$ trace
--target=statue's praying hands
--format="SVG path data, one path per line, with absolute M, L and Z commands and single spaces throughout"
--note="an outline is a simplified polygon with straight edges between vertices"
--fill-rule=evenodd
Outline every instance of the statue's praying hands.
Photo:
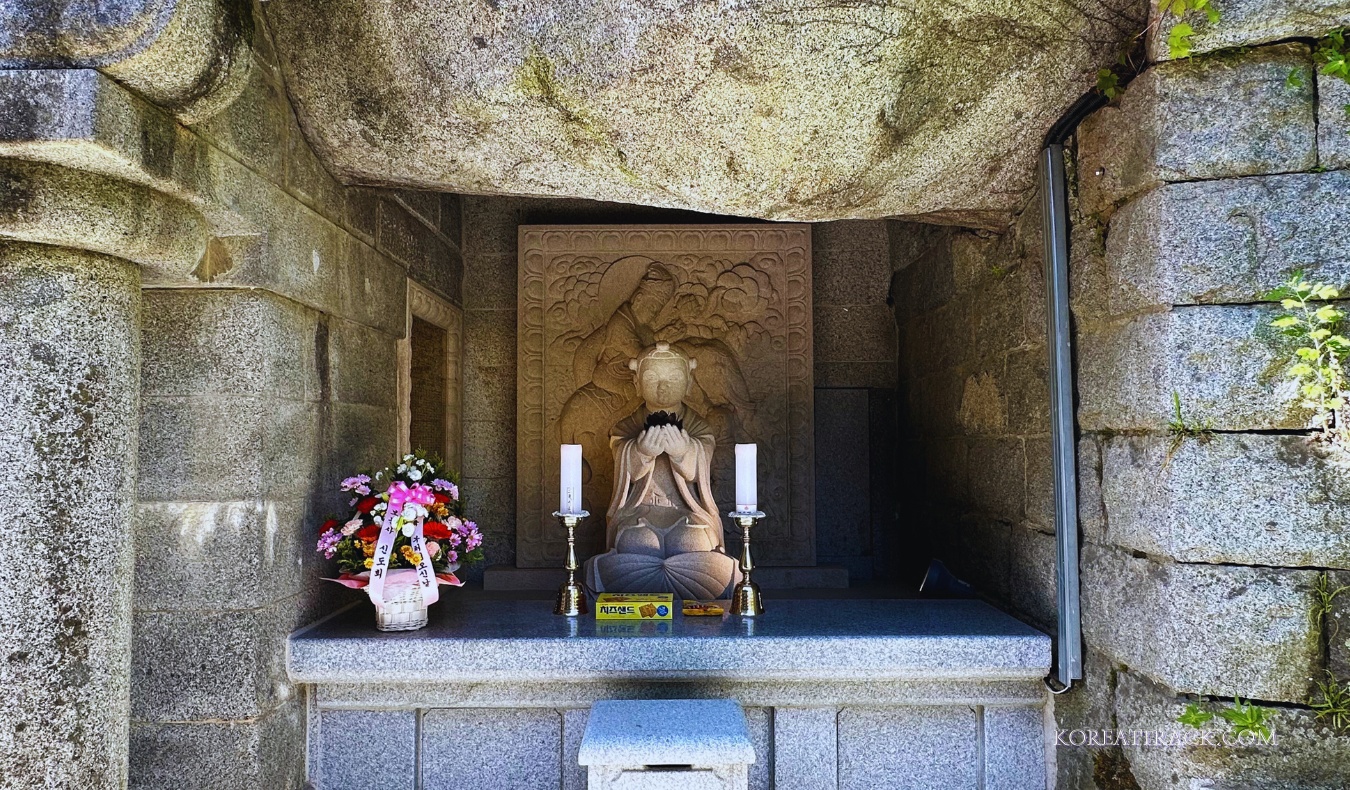
M 658 344 L 630 363 L 644 406 L 614 426 L 609 439 L 614 456 L 615 486 L 607 518 L 607 553 L 588 559 L 586 577 L 594 592 L 672 592 L 687 598 L 705 599 L 721 597 L 738 575 L 735 561 L 722 550 L 722 523 L 711 495 L 710 467 L 715 443 L 711 426 L 683 403 L 692 386 L 695 363 L 665 343 Z

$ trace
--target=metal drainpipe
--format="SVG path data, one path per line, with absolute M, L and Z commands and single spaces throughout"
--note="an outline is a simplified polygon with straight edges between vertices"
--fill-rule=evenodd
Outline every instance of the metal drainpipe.
M 1081 120 L 1107 102 L 1094 92 L 1083 96 L 1048 133 L 1040 160 L 1040 183 L 1042 196 L 1047 306 L 1047 347 L 1049 354 L 1049 385 L 1053 463 L 1058 632 L 1054 676 L 1061 688 L 1054 693 L 1062 693 L 1083 677 L 1080 596 L 1076 461 L 1076 438 L 1072 338 L 1069 299 L 1069 228 L 1063 144 Z

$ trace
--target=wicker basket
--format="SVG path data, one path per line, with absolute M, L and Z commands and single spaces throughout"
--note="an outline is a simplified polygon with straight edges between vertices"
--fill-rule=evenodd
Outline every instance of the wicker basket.
M 421 589 L 418 585 L 406 585 L 393 590 L 385 589 L 384 607 L 377 609 L 377 628 L 382 631 L 396 631 L 415 630 L 424 627 L 428 621 L 428 610 L 423 600 Z

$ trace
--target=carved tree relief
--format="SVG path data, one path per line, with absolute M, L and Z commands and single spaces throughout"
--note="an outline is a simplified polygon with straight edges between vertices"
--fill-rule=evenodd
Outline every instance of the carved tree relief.
M 583 445 L 585 506 L 593 514 L 578 535 L 578 552 L 586 557 L 604 550 L 604 514 L 613 483 L 609 430 L 640 404 L 627 362 L 656 341 L 667 341 L 698 361 L 689 404 L 718 429 L 712 477 L 716 501 L 723 512 L 733 508 L 735 443 L 759 443 L 759 500 L 768 517 L 756 531 L 756 559 L 765 564 L 814 565 L 812 343 L 809 227 L 800 225 L 718 225 L 714 226 L 522 226 L 519 230 L 517 564 L 521 567 L 553 567 L 563 560 L 566 540 L 551 513 L 556 508 L 560 443 Z M 727 529 L 728 550 L 734 550 L 735 535 Z

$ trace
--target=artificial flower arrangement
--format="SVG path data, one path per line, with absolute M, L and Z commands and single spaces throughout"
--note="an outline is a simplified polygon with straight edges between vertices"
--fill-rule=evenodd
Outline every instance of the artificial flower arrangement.
M 455 476 L 441 472 L 439 460 L 420 451 L 402 456 L 398 463 L 371 474 L 358 474 L 341 481 L 342 491 L 350 493 L 352 513 L 344 522 L 332 517 L 322 525 L 316 549 L 327 559 L 336 560 L 340 575 L 332 580 L 352 588 L 365 590 L 377 608 L 377 626 L 383 630 L 410 630 L 427 624 L 426 607 L 438 600 L 440 585 L 463 586 L 455 574 L 462 564 L 483 560 L 482 535 L 473 521 L 465 519 Z

